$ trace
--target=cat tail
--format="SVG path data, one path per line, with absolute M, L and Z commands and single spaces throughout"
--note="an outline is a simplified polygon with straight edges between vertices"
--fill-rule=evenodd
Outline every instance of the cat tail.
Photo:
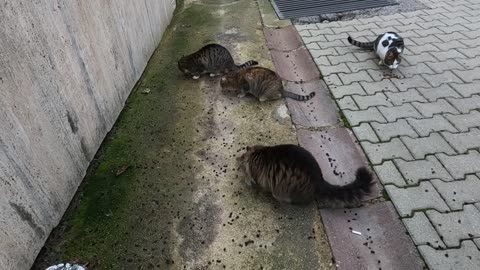
M 258 65 L 258 62 L 254 60 L 251 60 L 244 63 L 245 64 L 237 65 L 237 67 L 239 70 L 248 68 L 249 67 L 253 66 Z
M 349 43 L 355 46 L 363 48 L 372 49 L 374 48 L 374 42 L 363 42 L 357 41 L 353 39 L 349 36 L 348 35 L 348 39 Z
M 338 201 L 345 204 L 350 205 L 354 205 L 359 203 L 363 195 L 370 193 L 373 185 L 373 178 L 371 172 L 365 167 L 360 167 L 356 172 L 355 179 L 353 182 L 343 186 L 333 185 L 323 181 L 317 192 L 320 198 L 324 198 L 328 199 L 332 201 Z
M 307 101 L 314 97 L 317 94 L 314 92 L 312 92 L 307 95 L 301 95 L 297 94 L 284 90 L 281 91 L 283 97 L 287 97 L 298 101 Z

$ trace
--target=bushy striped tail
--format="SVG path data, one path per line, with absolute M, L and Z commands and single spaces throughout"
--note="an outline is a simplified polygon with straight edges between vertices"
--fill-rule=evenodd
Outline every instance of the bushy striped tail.
M 374 47 L 374 42 L 363 42 L 357 41 L 353 39 L 349 36 L 348 35 L 348 39 L 349 43 L 355 46 L 362 48 L 373 49 Z
M 307 95 L 301 95 L 284 90 L 282 92 L 283 97 L 290 98 L 299 101 L 307 101 L 314 97 L 316 93 L 314 92 L 312 92 Z
M 237 65 L 237 67 L 239 70 L 248 68 L 249 67 L 253 66 L 258 65 L 258 62 L 253 60 L 251 60 L 244 63 L 245 64 Z

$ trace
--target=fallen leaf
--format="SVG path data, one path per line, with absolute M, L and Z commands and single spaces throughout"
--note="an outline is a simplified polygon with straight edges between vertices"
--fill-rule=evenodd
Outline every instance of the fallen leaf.
M 116 175 L 117 176 L 119 176 L 125 172 L 129 167 L 129 165 L 127 164 L 125 165 L 124 165 L 120 168 L 117 170 Z

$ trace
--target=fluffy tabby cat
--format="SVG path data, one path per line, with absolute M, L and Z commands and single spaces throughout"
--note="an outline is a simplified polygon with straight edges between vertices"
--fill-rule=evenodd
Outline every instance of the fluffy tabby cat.
M 240 65 L 236 65 L 229 51 L 224 47 L 218 44 L 208 44 L 196 52 L 186 56 L 183 56 L 178 62 L 178 68 L 187 76 L 191 76 L 195 79 L 198 79 L 201 75 L 209 73 L 211 77 L 253 66 L 258 64 L 258 62 L 252 60 Z
M 246 173 L 247 177 L 245 180 L 247 184 L 256 186 L 261 190 L 271 193 L 275 199 L 281 202 L 294 203 L 301 204 L 310 202 L 316 198 L 325 206 L 331 207 L 338 206 L 358 206 L 363 195 L 370 193 L 372 184 L 372 174 L 364 167 L 359 168 L 356 172 L 356 179 L 351 183 L 343 186 L 339 186 L 330 184 L 324 180 L 319 166 L 312 154 L 300 146 L 288 145 L 264 146 L 255 145 L 257 146 L 248 147 L 245 153 L 238 158 L 242 170 Z
M 373 49 L 380 58 L 379 65 L 383 64 L 387 66 L 391 69 L 396 69 L 401 62 L 401 54 L 404 50 L 404 39 L 394 32 L 387 32 L 378 36 L 375 41 L 371 42 L 361 42 L 354 40 L 349 36 L 348 39 L 349 43 L 362 48 Z
M 309 100 L 315 96 L 315 91 L 307 95 L 299 95 L 285 90 L 281 78 L 273 71 L 269 69 L 261 67 L 252 67 L 236 72 L 228 73 L 222 77 L 220 82 L 222 89 L 240 90 L 238 97 L 243 98 L 246 94 L 250 94 L 256 97 L 260 102 L 278 99 L 282 97 L 286 97 L 300 101 L 305 101 Z

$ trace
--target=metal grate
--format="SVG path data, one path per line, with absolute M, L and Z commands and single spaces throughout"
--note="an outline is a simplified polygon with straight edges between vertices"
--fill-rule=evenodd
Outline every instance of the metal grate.
M 276 12 L 281 19 L 287 19 L 296 18 L 326 14 L 344 12 L 362 9 L 375 8 L 398 4 L 390 0 L 271 0 L 275 7 Z

